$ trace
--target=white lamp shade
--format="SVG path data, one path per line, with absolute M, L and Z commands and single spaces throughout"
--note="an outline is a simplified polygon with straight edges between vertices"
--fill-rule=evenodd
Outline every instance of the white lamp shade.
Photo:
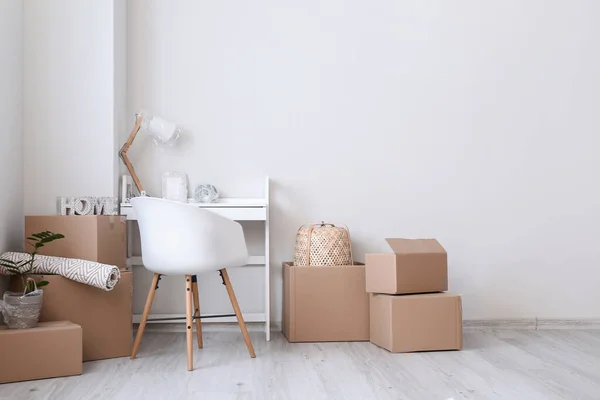
M 176 124 L 160 117 L 156 116 L 152 116 L 144 119 L 144 127 L 148 134 L 152 136 L 158 144 L 168 144 L 174 142 L 180 136 L 181 130 Z

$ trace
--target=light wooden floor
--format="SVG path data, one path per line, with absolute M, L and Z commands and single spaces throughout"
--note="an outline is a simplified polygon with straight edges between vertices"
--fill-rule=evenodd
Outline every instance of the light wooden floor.
M 186 372 L 186 347 L 183 333 L 148 333 L 144 337 L 138 359 L 133 361 L 126 358 L 85 363 L 83 376 L 0 385 L 0 399 L 208 399 L 212 400 L 229 399 L 422 399 L 430 400 L 469 399 L 600 399 L 600 330 L 466 330 L 464 336 L 465 350 L 460 352 L 437 352 L 413 354 L 391 354 L 368 343 L 289 344 L 280 334 L 274 334 L 272 342 L 266 344 L 263 333 L 251 332 L 257 355 L 257 359 L 250 359 L 239 331 L 206 332 L 203 350 L 195 350 L 195 372 Z

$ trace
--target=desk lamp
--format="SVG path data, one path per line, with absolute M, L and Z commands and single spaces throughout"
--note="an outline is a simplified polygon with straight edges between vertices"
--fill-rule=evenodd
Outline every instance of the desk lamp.
M 119 156 L 123 161 L 129 172 L 137 189 L 141 196 L 145 196 L 146 194 L 132 164 L 127 156 L 127 152 L 133 143 L 139 131 L 143 129 L 152 137 L 155 143 L 160 146 L 165 145 L 172 145 L 178 139 L 181 134 L 181 129 L 175 124 L 160 117 L 147 115 L 139 112 L 136 116 L 136 122 L 127 140 L 119 152 Z

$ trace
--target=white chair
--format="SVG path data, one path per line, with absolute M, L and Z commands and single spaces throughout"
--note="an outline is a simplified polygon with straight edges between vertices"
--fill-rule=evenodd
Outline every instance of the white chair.
M 189 371 L 193 370 L 193 334 L 192 323 L 195 318 L 198 348 L 203 348 L 200 315 L 199 297 L 196 276 L 204 272 L 219 271 L 227 291 L 249 352 L 251 357 L 255 357 L 254 350 L 227 272 L 226 268 L 245 266 L 248 256 L 243 230 L 239 223 L 206 210 L 201 209 L 189 204 L 148 197 L 138 197 L 131 200 L 139 225 L 142 249 L 142 258 L 144 266 L 154 274 L 130 359 L 135 359 L 137 354 L 158 284 L 161 275 L 185 275 L 187 357 Z

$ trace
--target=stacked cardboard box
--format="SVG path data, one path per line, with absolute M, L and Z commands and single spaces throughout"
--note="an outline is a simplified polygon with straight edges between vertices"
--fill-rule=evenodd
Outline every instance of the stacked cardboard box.
M 64 320 L 55 322 L 40 322 L 37 327 L 26 329 L 8 329 L 4 326 L 0 326 L 0 384 L 10 382 L 78 375 L 82 373 L 82 327 Z
M 38 327 L 29 329 L 7 329 L 0 326 L 0 383 L 82 374 L 82 362 L 109 358 L 130 356 L 132 346 L 132 272 L 126 270 L 126 220 L 119 216 L 26 216 L 25 221 L 25 238 L 42 231 L 61 233 L 66 237 L 41 249 L 40 254 L 94 261 L 121 267 L 121 276 L 117 285 L 112 291 L 106 291 L 76 282 L 59 275 L 30 275 L 36 280 L 46 280 L 50 284 L 44 287 L 44 299 Z M 22 280 L 13 277 L 10 288 L 15 291 L 23 291 Z
M 63 234 L 65 238 L 54 242 L 40 249 L 39 254 L 43 255 L 72 258 L 98 262 L 110 265 L 115 265 L 122 270 L 126 269 L 127 251 L 126 247 L 127 243 L 126 218 L 122 216 L 111 216 L 91 215 L 75 216 L 48 215 L 44 216 L 25 216 L 25 238 L 39 232 L 46 231 Z
M 370 342 L 391 352 L 407 352 L 441 350 L 462 350 L 462 309 L 460 296 L 444 292 L 448 289 L 447 252 L 436 239 L 397 239 L 385 239 L 394 253 L 366 254 L 366 291 L 370 293 Z
M 89 361 L 130 356 L 133 339 L 132 308 L 133 282 L 133 273 L 126 270 L 126 247 L 127 243 L 126 220 L 120 216 L 55 216 L 25 216 L 25 238 L 42 231 L 50 231 L 63 234 L 66 238 L 53 242 L 41 249 L 40 254 L 60 257 L 75 258 L 115 265 L 121 269 L 121 276 L 118 283 L 112 291 L 106 291 L 76 282 L 59 275 L 31 275 L 36 280 L 45 280 L 51 283 L 44 288 L 44 301 L 40 321 L 70 321 L 81 326 L 83 331 L 83 361 Z M 22 281 L 18 279 L 11 279 L 12 290 L 19 290 Z
M 365 341 L 369 341 L 369 297 L 365 290 L 365 265 L 360 263 L 354 263 L 354 265 L 313 267 L 296 266 L 291 262 L 284 262 L 282 267 L 283 275 L 283 321 L 282 332 L 289 342 Z
M 120 357 L 128 357 L 131 353 L 133 339 L 132 309 L 133 277 L 131 272 L 121 272 L 121 278 L 113 290 L 108 292 L 94 287 L 79 283 L 59 275 L 30 275 L 34 280 L 39 281 L 43 280 L 48 281 L 49 285 L 44 287 L 44 297 L 40 321 L 57 321 L 66 320 L 80 325 L 83 329 L 83 361 L 92 361 Z M 16 291 L 22 290 L 21 279 L 11 279 L 11 288 Z

